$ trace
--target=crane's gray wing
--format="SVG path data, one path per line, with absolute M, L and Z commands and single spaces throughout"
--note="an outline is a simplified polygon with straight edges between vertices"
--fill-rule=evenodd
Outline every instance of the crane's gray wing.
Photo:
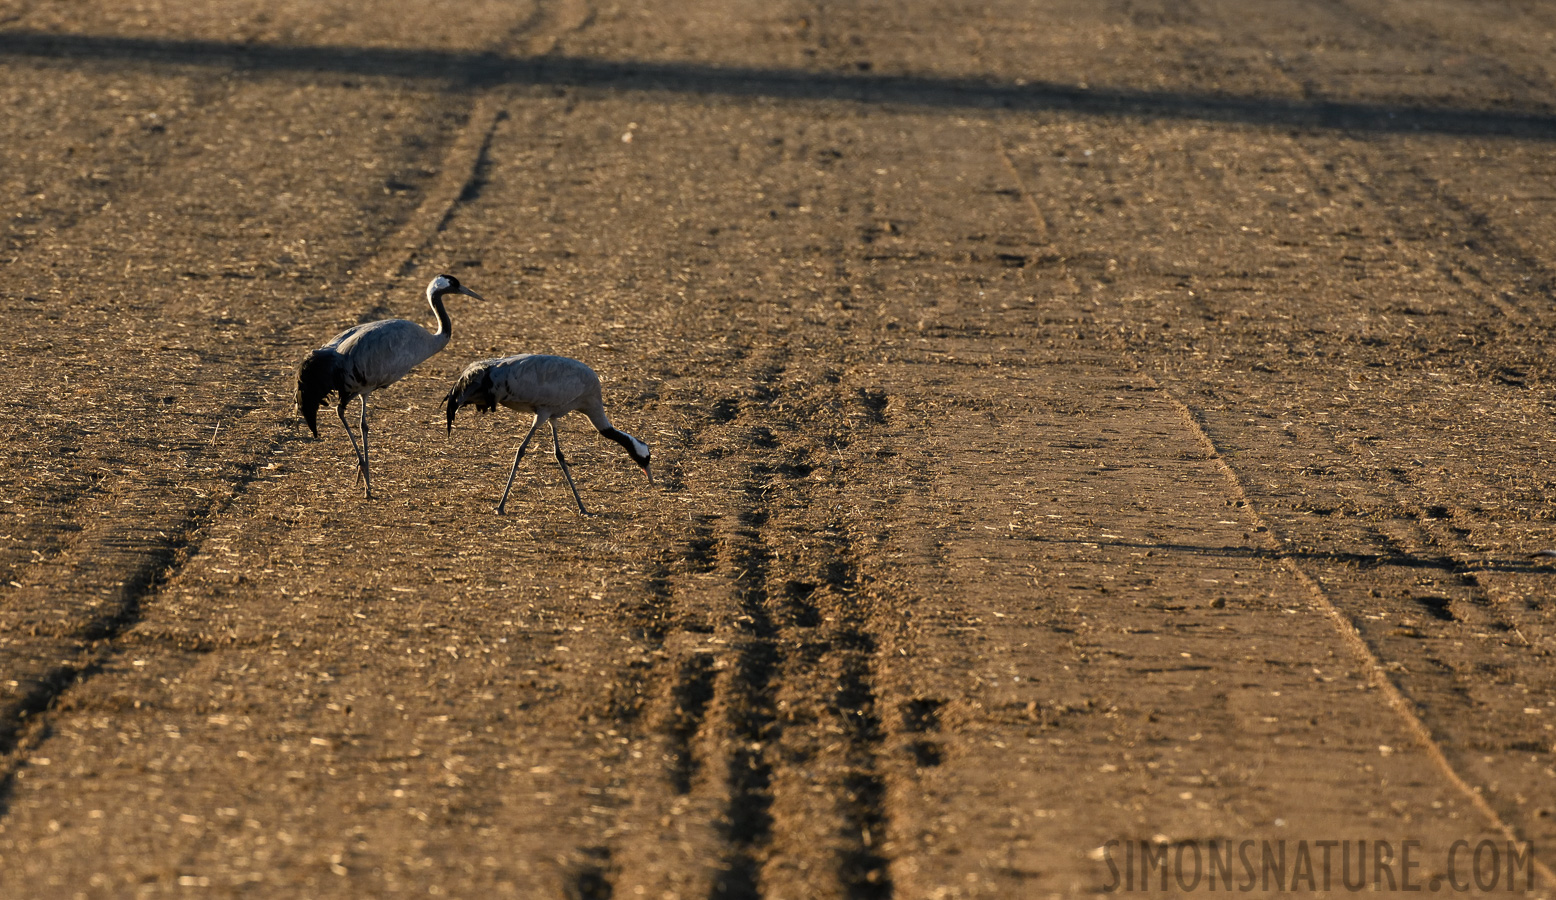
M 504 360 L 492 373 L 496 401 L 506 406 L 528 410 L 544 409 L 556 416 L 598 404 L 599 382 L 597 376 L 587 365 L 569 358 L 545 355 L 522 355 Z
M 361 325 L 344 333 L 335 349 L 350 360 L 353 377 L 366 389 L 382 387 L 400 380 L 416 366 L 439 350 L 446 339 L 441 340 L 414 322 L 402 319 L 391 319 Z

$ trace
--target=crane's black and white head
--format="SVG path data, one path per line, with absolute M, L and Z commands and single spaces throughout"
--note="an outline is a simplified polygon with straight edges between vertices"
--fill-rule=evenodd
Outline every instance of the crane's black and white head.
M 461 294 L 473 297 L 479 300 L 485 300 L 478 294 L 462 285 L 456 277 L 445 274 L 440 274 L 433 278 L 427 288 L 427 296 L 430 301 L 436 301 L 450 294 Z
M 630 435 L 626 435 L 630 443 L 624 444 L 629 455 L 634 461 L 645 473 L 651 485 L 653 480 L 650 464 L 650 448 L 646 443 Z
M 620 444 L 632 459 L 644 471 L 651 485 L 653 480 L 650 464 L 650 448 L 646 443 L 627 433 L 612 427 L 601 431 L 602 435 Z

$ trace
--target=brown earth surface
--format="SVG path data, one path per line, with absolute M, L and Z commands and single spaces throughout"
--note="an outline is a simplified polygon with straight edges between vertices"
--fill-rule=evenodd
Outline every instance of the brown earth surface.
M 1176 866 L 1228 846 L 1411 848 L 1418 867 L 1373 860 L 1368 887 L 1549 896 L 1556 853 L 1556 569 L 1556 486 L 1550 473 L 1556 278 L 1556 6 L 1524 0 L 1154 0 L 558 3 L 310 0 L 0 0 L 0 301 L 9 319 L 0 478 L 0 898 L 225 897 L 932 898 L 1074 896 L 1142 888 L 1137 849 L 1175 861 L 1143 872 L 1153 893 L 1201 894 Z M 579 517 L 549 451 L 525 458 L 505 517 L 492 511 L 526 418 L 506 410 L 444 428 L 440 397 L 468 360 L 530 350 L 576 356 L 599 370 L 615 423 L 654 445 L 655 486 L 576 416 L 561 429 L 590 517 Z M 345 325 L 393 315 L 431 321 L 420 291 L 437 272 L 454 273 L 489 301 L 454 300 L 451 346 L 373 400 L 375 494 L 362 499 L 349 447 L 328 409 L 315 442 L 291 407 L 296 363 Z M 1460 848 L 1524 846 L 1515 876 L 1472 882 Z M 1246 894 L 1314 893 L 1295 862 Z

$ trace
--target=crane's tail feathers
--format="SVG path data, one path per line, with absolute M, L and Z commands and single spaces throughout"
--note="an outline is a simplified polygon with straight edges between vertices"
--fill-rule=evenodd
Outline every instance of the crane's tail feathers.
M 297 376 L 296 401 L 298 410 L 314 435 L 318 437 L 317 416 L 318 410 L 330 393 L 340 390 L 342 362 L 340 355 L 332 350 L 320 349 L 312 352 L 299 368 Z
M 496 401 L 491 370 L 497 359 L 479 361 L 468 365 L 445 398 L 447 431 L 450 433 L 460 406 L 474 406 L 480 413 L 495 409 Z

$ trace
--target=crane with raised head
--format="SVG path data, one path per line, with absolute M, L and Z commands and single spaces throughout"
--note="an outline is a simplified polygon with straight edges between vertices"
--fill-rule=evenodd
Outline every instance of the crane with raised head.
M 368 398 L 374 391 L 395 383 L 421 363 L 443 349 L 451 339 L 452 323 L 443 300 L 453 293 L 484 299 L 450 275 L 438 275 L 430 281 L 425 294 L 438 322 L 435 332 L 407 319 L 387 319 L 357 325 L 343 331 L 307 357 L 297 371 L 296 407 L 313 433 L 318 438 L 317 411 L 331 393 L 338 394 L 337 414 L 351 442 L 358 461 L 357 480 L 364 483 L 366 499 L 372 499 L 368 433 Z M 360 449 L 344 414 L 351 399 L 360 397 L 359 429 L 362 436 Z

